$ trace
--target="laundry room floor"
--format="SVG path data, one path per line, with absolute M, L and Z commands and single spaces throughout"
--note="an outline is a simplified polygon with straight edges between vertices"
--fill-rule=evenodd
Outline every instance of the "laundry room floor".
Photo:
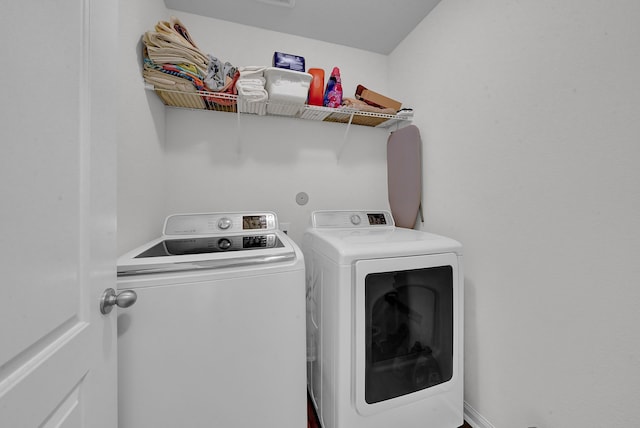
M 310 397 L 308 400 L 308 424 L 307 428 L 321 428 L 314 408 L 312 403 L 311 402 Z M 458 428 L 472 428 L 465 420 L 465 423 L 460 427 Z

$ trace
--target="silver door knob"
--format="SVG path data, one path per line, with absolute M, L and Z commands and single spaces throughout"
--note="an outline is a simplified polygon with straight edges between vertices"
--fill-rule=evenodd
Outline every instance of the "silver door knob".
M 121 308 L 128 308 L 136 302 L 137 298 L 137 294 L 132 290 L 121 291 L 118 295 L 113 288 L 107 288 L 103 294 L 100 301 L 100 309 L 102 314 L 109 314 L 111 311 L 114 305 L 116 305 Z

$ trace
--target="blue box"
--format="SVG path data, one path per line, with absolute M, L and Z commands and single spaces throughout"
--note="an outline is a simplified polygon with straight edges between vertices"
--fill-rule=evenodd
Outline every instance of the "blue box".
M 273 61 L 272 65 L 274 67 L 292 70 L 296 71 L 305 72 L 305 61 L 304 57 L 299 56 L 280 52 L 274 52 Z

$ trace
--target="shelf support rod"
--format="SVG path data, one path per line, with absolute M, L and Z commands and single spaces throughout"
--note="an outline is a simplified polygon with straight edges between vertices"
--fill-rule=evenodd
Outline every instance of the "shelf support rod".
M 238 103 L 236 103 L 237 117 L 237 135 L 236 150 L 239 157 L 242 153 L 242 142 L 241 133 L 242 129 L 241 124 L 241 115 L 240 108 Z
M 343 151 L 346 146 L 348 137 L 349 130 L 354 116 L 354 112 L 351 112 L 347 126 L 343 135 L 343 139 L 341 147 L 337 155 L 337 161 L 339 162 L 341 156 Z

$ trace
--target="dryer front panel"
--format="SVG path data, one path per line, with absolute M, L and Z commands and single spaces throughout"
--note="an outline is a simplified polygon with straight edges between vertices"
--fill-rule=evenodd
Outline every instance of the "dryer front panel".
M 354 386 L 357 410 L 363 416 L 425 398 L 445 388 L 456 374 L 458 354 L 456 347 L 457 327 L 456 316 L 459 310 L 455 304 L 458 293 L 458 259 L 456 254 L 441 254 L 356 261 L 355 266 L 355 372 L 355 382 Z

